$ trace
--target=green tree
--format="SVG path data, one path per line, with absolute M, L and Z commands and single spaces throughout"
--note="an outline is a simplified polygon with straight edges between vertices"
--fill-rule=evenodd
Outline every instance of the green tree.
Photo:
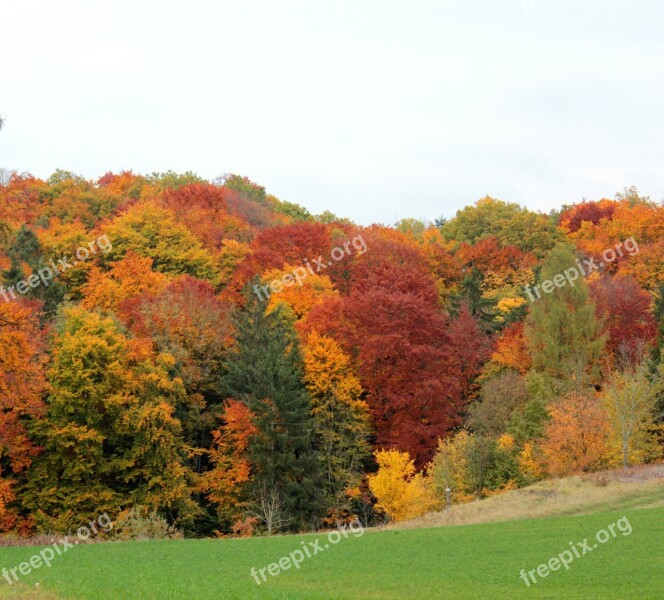
M 494 235 L 503 246 L 512 245 L 533 253 L 540 259 L 563 237 L 551 218 L 543 214 L 531 211 L 517 204 L 504 202 L 487 196 L 479 201 L 473 206 L 469 206 L 457 212 L 454 218 L 444 222 L 441 220 L 443 236 L 449 240 L 473 244 L 480 239 Z
M 187 449 L 182 438 L 180 423 L 173 416 L 177 402 L 182 400 L 184 392 L 181 381 L 169 378 L 167 374 L 173 360 L 169 355 L 153 356 L 149 344 L 129 340 L 114 320 L 77 307 L 65 311 L 54 343 L 52 364 L 49 373 L 51 388 L 45 416 L 34 423 L 32 431 L 36 441 L 45 450 L 34 462 L 21 495 L 22 504 L 33 516 L 41 530 L 66 531 L 103 512 L 115 514 L 118 509 L 140 504 L 169 517 L 171 521 L 186 525 L 194 516 L 196 509 L 191 500 L 191 476 L 185 465 Z
M 266 315 L 264 305 L 249 291 L 245 309 L 237 314 L 235 320 L 235 350 L 229 354 L 225 382 L 228 396 L 242 401 L 253 414 L 258 433 L 250 439 L 248 456 L 253 468 L 253 477 L 246 487 L 250 511 L 262 521 L 269 533 L 281 529 L 300 530 L 317 526 L 324 508 L 320 485 L 319 460 L 314 448 L 314 424 L 311 414 L 311 401 L 303 381 L 304 371 L 299 342 L 294 330 L 292 320 L 283 313 L 281 306 Z
M 11 261 L 11 267 L 3 273 L 4 284 L 5 288 L 14 287 L 20 282 L 27 281 L 29 277 L 33 275 L 37 276 L 40 270 L 49 267 L 48 260 L 36 235 L 25 223 L 18 231 L 13 244 L 7 254 Z M 40 282 L 36 287 L 27 286 L 26 297 L 40 300 L 44 302 L 44 312 L 48 315 L 52 315 L 64 298 L 66 290 L 60 281 L 54 278 L 49 281 L 49 285 L 45 285 Z
M 531 303 L 531 309 L 526 324 L 525 333 L 532 359 L 532 369 L 543 376 L 551 394 L 561 395 L 571 391 L 578 391 L 597 382 L 599 361 L 606 343 L 595 314 L 595 307 L 584 279 L 580 277 L 571 285 L 566 282 L 562 287 L 554 287 L 551 281 L 556 277 L 562 277 L 567 269 L 575 268 L 575 256 L 570 247 L 560 243 L 546 256 L 540 275 L 540 281 L 551 283 L 553 290 L 549 293 L 544 292 Z

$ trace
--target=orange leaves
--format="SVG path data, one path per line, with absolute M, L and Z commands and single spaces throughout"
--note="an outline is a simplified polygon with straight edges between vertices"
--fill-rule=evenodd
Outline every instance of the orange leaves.
M 35 311 L 28 303 L 0 301 L 0 412 L 3 416 L 0 420 L 0 455 L 8 455 L 13 472 L 23 471 L 30 463 L 30 457 L 35 454 L 35 449 L 28 437 L 25 427 L 25 417 L 40 417 L 44 410 L 42 396 L 47 386 L 44 370 L 46 358 L 41 352 L 41 335 Z
M 225 405 L 222 415 L 223 422 L 220 428 L 212 432 L 213 442 L 209 454 L 213 467 L 204 477 L 203 489 L 209 492 L 207 497 L 219 506 L 220 515 L 227 517 L 231 522 L 239 517 L 243 508 L 239 500 L 241 485 L 249 480 L 251 471 L 251 466 L 247 456 L 250 438 L 259 432 L 253 422 L 253 414 L 242 402 L 230 399 Z
M 530 357 L 524 337 L 524 326 L 523 322 L 517 322 L 505 328 L 502 335 L 496 342 L 495 349 L 491 357 L 491 362 L 493 366 L 498 367 L 496 370 L 504 368 L 513 369 L 524 375 L 530 369 Z
M 110 269 L 107 273 L 96 267 L 92 268 L 88 282 L 83 287 L 84 298 L 81 306 L 89 309 L 98 308 L 117 311 L 122 301 L 138 296 L 144 292 L 157 293 L 164 289 L 168 283 L 168 276 L 152 270 L 153 259 L 139 256 L 130 251 L 123 259 L 112 264 Z
M 548 472 L 555 476 L 563 476 L 575 473 L 597 470 L 607 463 L 611 430 L 609 419 L 595 395 L 574 393 L 560 400 L 548 409 L 552 419 L 547 428 L 541 446 Z

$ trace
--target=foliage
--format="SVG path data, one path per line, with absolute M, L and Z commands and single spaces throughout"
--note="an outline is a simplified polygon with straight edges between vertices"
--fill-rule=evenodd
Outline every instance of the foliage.
M 541 446 L 547 470 L 552 476 L 563 476 L 575 473 L 599 470 L 607 465 L 609 447 L 610 423 L 607 415 L 596 396 L 590 393 L 572 393 L 548 407 L 552 420 L 547 426 Z
M 555 287 L 551 293 L 545 293 L 532 303 L 525 331 L 532 360 L 532 369 L 544 377 L 549 388 L 555 394 L 563 394 L 573 390 L 579 391 L 598 380 L 598 362 L 604 349 L 605 339 L 601 334 L 600 328 L 586 282 L 580 277 L 574 284 Z M 568 246 L 559 243 L 544 260 L 539 281 L 552 281 L 558 274 L 563 278 L 564 270 L 575 267 L 575 258 Z
M 430 510 L 436 503 L 432 493 L 424 477 L 419 473 L 415 473 L 415 466 L 408 453 L 395 450 L 380 450 L 375 453 L 375 458 L 378 465 L 378 473 L 368 476 L 368 483 L 372 492 L 377 499 L 377 509 L 384 511 L 393 521 L 400 521 L 414 518 Z

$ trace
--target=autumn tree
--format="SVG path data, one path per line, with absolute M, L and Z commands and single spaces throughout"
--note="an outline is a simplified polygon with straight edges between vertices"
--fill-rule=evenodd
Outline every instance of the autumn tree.
M 432 488 L 439 499 L 446 499 L 446 492 L 449 487 L 453 503 L 468 502 L 474 498 L 471 492 L 470 475 L 467 459 L 467 450 L 471 440 L 471 434 L 464 429 L 459 431 L 454 434 L 443 439 L 439 439 L 437 449 L 431 461 L 427 466 L 427 473 Z
M 249 458 L 250 439 L 259 432 L 254 424 L 254 416 L 244 403 L 231 399 L 225 403 L 221 419 L 223 424 L 212 432 L 213 442 L 209 452 L 212 469 L 205 474 L 203 480 L 203 488 L 208 494 L 208 498 L 216 505 L 219 522 L 227 529 L 245 513 L 248 507 L 243 497 L 243 488 L 250 479 L 252 468 Z
M 484 237 L 495 236 L 502 245 L 511 245 L 533 253 L 539 258 L 543 257 L 562 237 L 551 220 L 545 215 L 531 211 L 514 203 L 508 203 L 486 196 L 474 205 L 457 211 L 455 217 L 443 224 L 442 233 L 446 239 L 473 244 Z
M 20 498 L 23 506 L 31 511 L 41 529 L 66 530 L 102 512 L 114 513 L 118 508 L 139 503 L 159 511 L 174 522 L 187 524 L 197 512 L 190 498 L 192 480 L 185 463 L 187 448 L 181 435 L 180 422 L 174 418 L 175 406 L 184 395 L 181 381 L 167 376 L 173 359 L 167 355 L 154 356 L 149 344 L 128 340 L 114 320 L 79 308 L 66 310 L 53 346 L 53 361 L 49 371 L 51 389 L 44 418 L 33 423 L 32 432 L 44 452 L 35 460 Z
M 5 288 L 14 287 L 20 282 L 26 280 L 48 266 L 48 257 L 46 256 L 37 236 L 31 228 L 24 225 L 18 230 L 7 257 L 11 260 L 11 267 L 2 274 Z M 53 315 L 58 305 L 64 298 L 66 290 L 60 281 L 53 279 L 48 285 L 26 286 L 24 297 L 43 301 L 43 310 L 49 315 Z
M 383 450 L 375 452 L 375 458 L 378 465 L 378 473 L 368 476 L 368 485 L 377 500 L 376 509 L 384 511 L 393 521 L 400 521 L 414 518 L 432 509 L 436 504 L 433 494 L 422 474 L 416 472 L 415 466 L 408 453 L 395 450 Z
M 479 390 L 479 385 L 476 381 L 483 365 L 491 355 L 492 344 L 489 338 L 483 330 L 478 321 L 472 314 L 468 306 L 463 304 L 457 317 L 451 321 L 448 327 L 448 333 L 451 345 L 455 348 L 455 359 L 458 367 L 459 379 L 461 386 L 462 399 L 467 402 L 476 397 Z
M 618 275 L 613 277 L 607 276 L 598 278 L 590 283 L 590 290 L 595 303 L 597 316 L 600 320 L 607 339 L 606 348 L 613 356 L 614 361 L 627 353 L 629 360 L 635 362 L 644 345 L 650 345 L 656 340 L 656 322 L 651 310 L 652 298 L 633 278 Z
M 314 426 L 311 401 L 303 381 L 304 371 L 299 343 L 291 321 L 283 315 L 280 308 L 266 315 L 264 304 L 247 291 L 249 298 L 243 311 L 239 312 L 235 320 L 235 346 L 226 363 L 226 389 L 228 397 L 241 400 L 255 416 L 253 421 L 258 433 L 250 438 L 249 459 L 254 468 L 253 476 L 246 489 L 246 498 L 251 507 L 250 511 L 269 528 L 274 521 L 291 530 L 297 530 L 315 527 L 322 515 L 323 506 L 320 488 L 320 462 L 314 447 Z
M 482 383 L 478 400 L 469 406 L 467 423 L 473 431 L 494 437 L 498 437 L 502 433 L 507 432 L 516 411 L 524 410 L 529 400 L 529 394 L 523 377 L 514 371 L 506 370 L 495 377 L 487 380 Z
M 551 421 L 547 427 L 541 446 L 547 470 L 552 476 L 564 476 L 576 473 L 598 470 L 607 465 L 609 449 L 610 421 L 600 402 L 593 393 L 579 393 L 573 392 L 550 406 Z
M 155 293 L 164 289 L 168 283 L 168 276 L 152 270 L 153 260 L 148 257 L 143 257 L 129 250 L 123 259 L 110 264 L 110 269 L 106 271 L 94 266 L 91 270 L 87 282 L 82 288 L 83 300 L 81 304 L 84 308 L 91 309 L 97 308 L 117 311 L 121 303 L 128 299 L 136 297 L 145 292 Z
M 652 374 L 643 355 L 640 361 L 634 362 L 629 354 L 631 349 L 626 349 L 618 369 L 613 372 L 603 395 L 604 403 L 620 447 L 623 468 L 627 468 L 630 457 L 633 461 L 639 452 L 648 441 L 650 430 L 654 424 L 657 396 L 664 386 L 664 380 L 661 373 Z
M 44 410 L 42 396 L 47 387 L 44 369 L 46 361 L 43 352 L 43 340 L 36 314 L 37 307 L 33 304 L 24 302 L 0 302 L 0 407 L 2 415 L 0 422 L 0 532 L 10 529 L 16 524 L 17 514 L 11 505 L 15 497 L 14 489 L 15 477 L 24 474 L 38 452 L 38 447 L 30 437 L 26 425 L 42 417 Z
M 319 449 L 325 497 L 329 507 L 337 515 L 348 508 L 349 499 L 353 490 L 357 490 L 361 482 L 364 463 L 370 452 L 369 440 L 370 426 L 369 408 L 362 398 L 362 390 L 359 380 L 352 371 L 350 359 L 333 339 L 313 332 L 309 336 L 304 350 L 305 381 L 311 400 L 316 445 Z
M 154 270 L 169 275 L 189 274 L 216 283 L 218 275 L 213 256 L 193 234 L 182 224 L 178 222 L 173 213 L 152 202 L 146 202 L 129 207 L 127 211 L 117 217 L 105 226 L 104 232 L 112 243 L 112 250 L 103 256 L 103 265 L 120 260 L 129 250 L 141 256 L 152 258 Z
M 182 424 L 186 442 L 190 446 L 206 452 L 212 442 L 211 431 L 216 423 L 216 417 L 224 401 L 223 377 L 225 360 L 232 341 L 233 330 L 230 320 L 231 307 L 217 297 L 212 284 L 185 275 L 177 278 L 164 287 L 160 284 L 156 289 L 144 289 L 140 296 L 123 300 L 119 309 L 119 315 L 136 336 L 149 339 L 158 353 L 171 354 L 175 360 L 171 374 L 182 380 L 186 394 L 186 401 L 177 406 L 177 415 Z M 207 453 L 198 451 L 192 458 L 191 467 L 200 474 L 207 467 Z M 126 277 L 125 281 L 132 281 L 133 277 Z M 150 281 L 150 277 L 145 277 L 144 282 Z M 159 272 L 150 274 L 160 276 Z

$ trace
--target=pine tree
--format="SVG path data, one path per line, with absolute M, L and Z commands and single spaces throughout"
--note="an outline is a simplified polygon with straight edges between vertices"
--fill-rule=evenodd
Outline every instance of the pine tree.
M 311 414 L 311 401 L 303 382 L 303 362 L 298 340 L 291 320 L 284 315 L 280 307 L 266 315 L 265 306 L 249 291 L 249 299 L 243 311 L 235 317 L 236 347 L 227 360 L 226 390 L 228 396 L 242 401 L 255 416 L 254 424 L 259 432 L 250 441 L 248 452 L 254 475 L 245 488 L 251 512 L 263 522 L 269 533 L 281 529 L 297 530 L 316 527 L 323 511 L 318 458 L 313 446 L 313 420 Z
M 605 345 L 605 339 L 600 332 L 600 327 L 595 314 L 595 307 L 590 296 L 588 286 L 581 275 L 571 286 L 564 278 L 565 271 L 576 267 L 574 254 L 566 244 L 558 244 L 545 259 L 540 276 L 540 281 L 549 282 L 562 277 L 565 284 L 555 288 L 549 293 L 544 292 L 532 302 L 525 333 L 532 359 L 532 367 L 535 372 L 543 375 L 551 393 L 557 395 L 580 390 L 596 382 L 597 366 Z

